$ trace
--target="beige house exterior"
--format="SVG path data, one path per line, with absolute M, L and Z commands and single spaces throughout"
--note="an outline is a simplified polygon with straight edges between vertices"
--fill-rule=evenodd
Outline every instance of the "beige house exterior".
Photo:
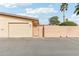
M 33 27 L 37 25 L 39 23 L 37 19 L 35 18 L 24 16 L 12 14 L 8 13 L 0 12 L 0 37 L 5 37 L 3 38 L 8 37 L 8 38 L 12 37 L 10 38 L 15 37 L 33 37 Z

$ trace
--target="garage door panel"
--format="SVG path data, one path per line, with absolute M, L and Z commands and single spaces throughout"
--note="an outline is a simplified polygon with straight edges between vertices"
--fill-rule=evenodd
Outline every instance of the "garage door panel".
M 9 24 L 9 37 L 32 37 L 32 33 L 31 24 Z

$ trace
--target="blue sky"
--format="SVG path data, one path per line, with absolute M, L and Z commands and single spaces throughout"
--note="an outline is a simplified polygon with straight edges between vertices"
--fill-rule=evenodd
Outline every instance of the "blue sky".
M 62 23 L 62 12 L 60 12 L 60 7 L 61 3 L 17 3 L 11 4 L 8 3 L 4 4 L 0 4 L 0 12 L 5 12 L 17 14 L 22 15 L 26 16 L 24 15 L 38 18 L 41 24 L 48 24 L 49 22 L 48 21 L 50 17 L 55 16 L 59 16 L 59 19 Z M 76 4 L 74 3 L 69 3 L 68 10 L 66 12 L 66 18 L 68 18 L 68 19 L 73 21 L 79 24 L 79 19 L 78 21 L 79 16 L 76 16 L 74 13 L 75 8 Z

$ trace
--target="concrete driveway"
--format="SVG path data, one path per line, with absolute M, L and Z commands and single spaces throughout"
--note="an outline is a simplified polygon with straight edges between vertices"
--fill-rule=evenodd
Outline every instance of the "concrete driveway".
M 36 38 L 11 38 L 7 39 L 0 39 L 0 56 L 79 56 L 79 38 L 42 38 L 44 39 L 38 38 L 40 39 Z

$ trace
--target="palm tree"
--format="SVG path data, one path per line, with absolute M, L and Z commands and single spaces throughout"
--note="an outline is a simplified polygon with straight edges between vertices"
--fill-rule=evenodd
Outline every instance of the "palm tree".
M 75 13 L 77 14 L 75 15 L 79 15 L 79 3 L 78 3 L 74 12 Z
M 62 3 L 60 7 L 60 11 L 63 12 L 63 23 L 65 20 L 65 11 L 67 11 L 68 7 L 68 3 Z

